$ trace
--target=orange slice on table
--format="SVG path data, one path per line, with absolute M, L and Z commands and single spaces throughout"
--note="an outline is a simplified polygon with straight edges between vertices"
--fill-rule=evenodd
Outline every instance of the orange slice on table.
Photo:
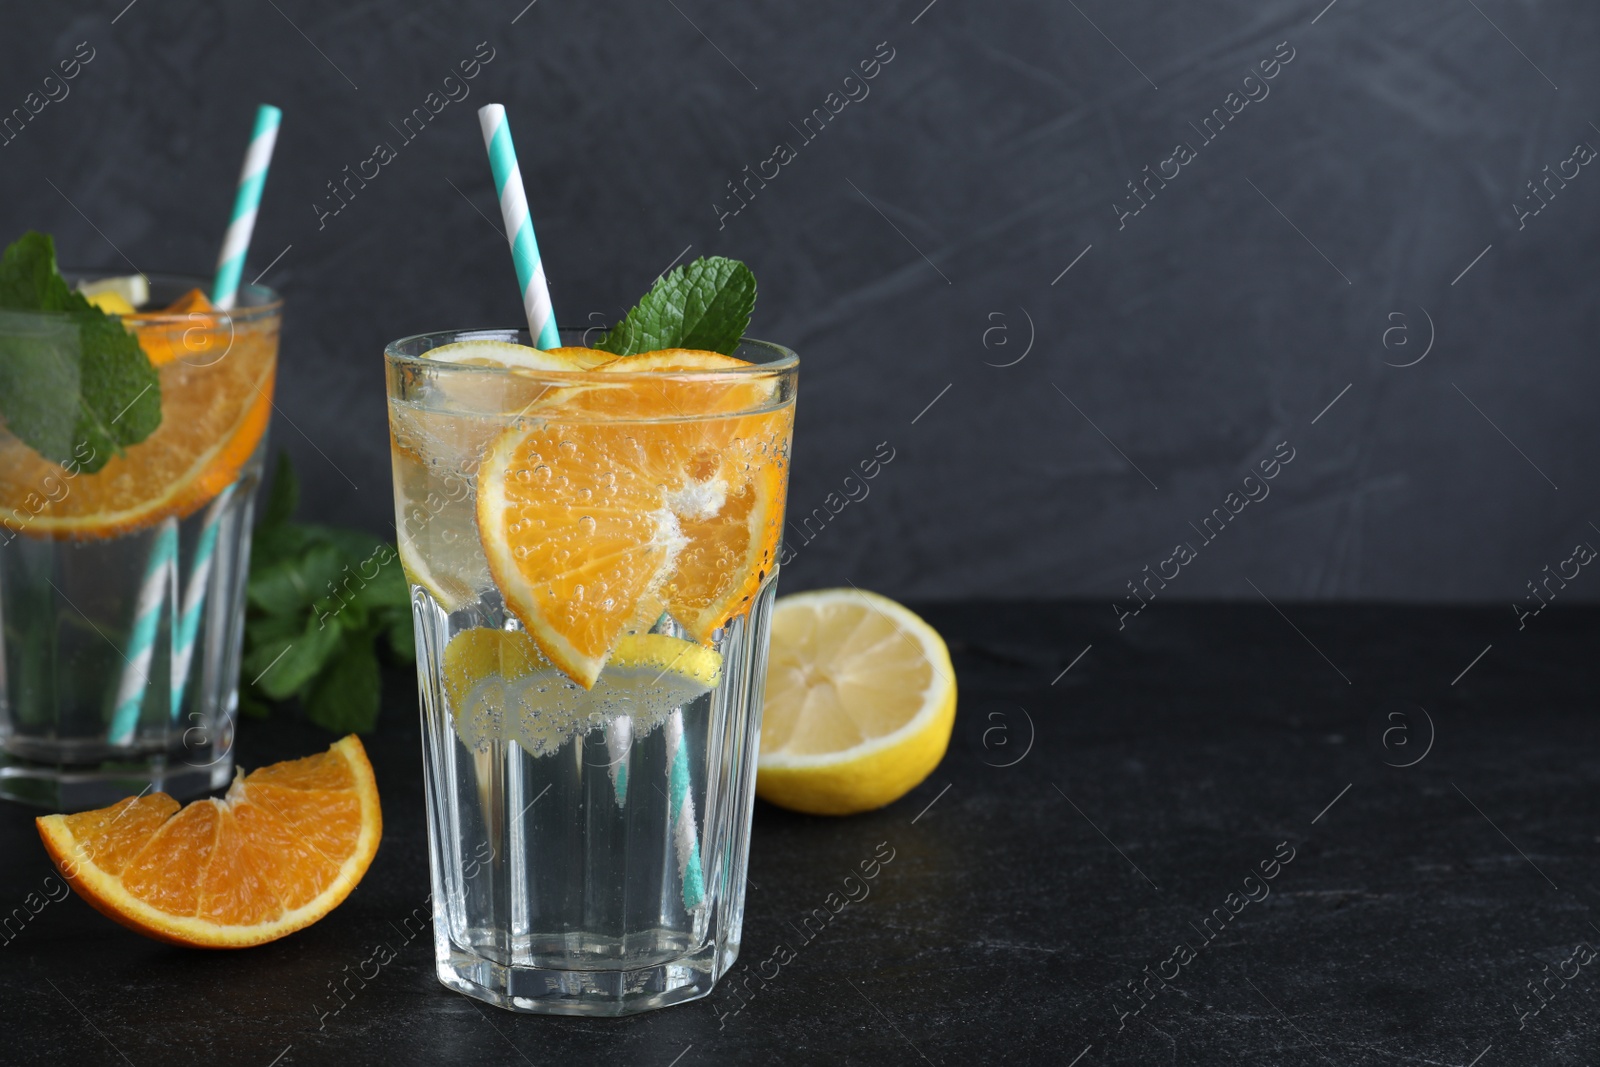
M 199 799 L 184 807 L 162 792 L 126 799 L 108 807 L 73 815 L 51 815 L 35 820 L 48 853 L 76 892 L 103 914 L 147 937 L 175 944 L 213 948 L 240 948 L 272 941 L 316 922 L 344 900 L 366 872 L 382 835 L 381 813 L 372 768 L 358 739 L 351 734 L 315 756 L 277 763 L 237 777 L 224 799 Z
M 151 525 L 167 517 L 190 515 L 235 481 L 261 440 L 271 416 L 277 337 L 255 325 L 238 325 L 224 355 L 213 354 L 201 359 L 171 358 L 159 363 L 162 423 L 143 441 L 130 446 L 93 474 L 71 471 L 43 457 L 0 427 L 0 525 L 32 535 L 65 538 L 108 538 Z
M 775 401 L 771 376 L 734 373 L 706 376 L 705 371 L 748 372 L 752 364 L 710 352 L 668 350 L 623 358 L 600 367 L 584 384 L 551 391 L 528 412 L 531 417 L 493 439 L 479 468 L 477 507 L 480 538 L 497 588 L 548 659 L 572 680 L 589 689 L 641 604 L 656 598 L 700 642 L 745 609 L 774 568 L 782 521 L 784 483 L 794 407 Z

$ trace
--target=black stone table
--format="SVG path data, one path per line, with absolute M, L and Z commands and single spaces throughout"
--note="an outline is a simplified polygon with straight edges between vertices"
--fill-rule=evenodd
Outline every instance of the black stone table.
M 390 678 L 390 705 L 370 745 L 383 797 L 386 833 L 371 872 L 344 905 L 316 926 L 274 944 L 233 954 L 169 948 L 125 932 L 71 896 L 16 924 L 16 911 L 52 874 L 25 809 L 0 807 L 0 909 L 12 916 L 0 949 L 0 1061 L 9 1064 L 634 1064 L 687 1067 L 705 1063 L 930 1064 L 1594 1065 L 1600 1057 L 1600 887 L 1600 725 L 1595 702 L 1600 610 L 1551 610 L 1519 627 L 1510 609 L 1155 604 L 1120 631 L 1106 604 L 943 605 L 925 611 L 951 642 L 962 694 L 955 738 L 944 764 L 910 796 L 878 813 L 835 821 L 757 806 L 742 960 L 709 999 L 628 1019 L 598 1020 L 510 1015 L 442 989 L 432 972 L 418 730 L 407 678 Z M 330 738 L 288 717 L 244 726 L 239 751 L 249 766 L 321 749 Z M 383 947 L 395 956 L 336 1013 L 330 988 Z M 874 855 L 892 856 L 858 900 L 845 900 L 846 876 Z

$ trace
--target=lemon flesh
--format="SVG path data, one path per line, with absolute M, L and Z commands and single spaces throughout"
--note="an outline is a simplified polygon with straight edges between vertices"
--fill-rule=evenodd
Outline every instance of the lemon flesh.
M 544 350 L 493 339 L 470 339 L 432 348 L 425 353 L 426 358 L 434 361 L 479 366 L 497 366 L 538 371 L 569 371 L 593 369 L 617 358 L 609 352 L 581 347 L 566 347 Z
M 722 659 L 716 651 L 660 633 L 623 636 L 592 689 L 584 690 L 546 660 L 528 633 L 476 627 L 457 634 L 447 645 L 443 659 L 444 686 L 457 735 L 469 749 L 482 753 L 495 743 L 517 742 L 534 757 L 553 753 L 570 738 L 623 717 L 628 717 L 635 740 L 661 724 L 672 712 L 713 690 L 720 683 Z
M 135 306 L 119 293 L 114 291 L 107 291 L 85 296 L 86 300 L 98 310 L 107 314 L 120 315 L 131 315 L 135 313 Z
M 141 274 L 112 277 L 79 283 L 76 290 L 101 311 L 114 314 L 131 314 L 149 300 L 149 287 L 147 278 Z
M 956 703 L 955 675 L 945 644 L 936 631 L 914 613 L 885 597 L 852 588 L 815 591 L 779 598 L 774 606 L 756 794 L 778 806 L 814 814 L 849 814 L 886 806 L 919 785 L 943 759 L 953 727 Z
M 493 585 L 478 537 L 474 501 L 478 466 L 489 441 L 503 429 L 508 419 L 499 412 L 523 409 L 551 387 L 535 378 L 507 380 L 502 376 L 474 377 L 454 374 L 436 383 L 442 395 L 433 406 L 393 405 L 390 412 L 393 474 L 399 503 L 398 542 L 400 560 L 410 582 L 427 590 L 447 613 L 458 612 L 492 591 Z M 472 339 L 429 349 L 425 357 L 440 363 L 541 372 L 588 371 L 616 359 L 611 353 L 578 347 L 543 350 L 492 339 Z

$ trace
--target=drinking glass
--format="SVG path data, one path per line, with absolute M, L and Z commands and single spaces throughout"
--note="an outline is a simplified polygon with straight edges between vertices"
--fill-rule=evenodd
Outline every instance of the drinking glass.
M 775 543 L 782 523 L 798 359 L 781 346 L 746 339 L 733 354 L 752 365 L 733 371 L 677 372 L 515 369 L 429 358 L 437 347 L 462 341 L 530 342 L 525 330 L 434 333 L 393 342 L 385 350 L 400 556 L 410 582 L 417 642 L 437 972 L 444 985 L 502 1008 L 539 1014 L 624 1015 L 705 996 L 739 953 L 770 611 L 777 578 Z M 513 555 L 540 554 L 561 538 L 553 556 L 591 585 L 566 585 L 546 607 L 555 614 L 610 608 L 621 593 L 620 565 L 594 548 L 595 514 L 614 527 L 642 523 L 681 549 L 662 581 L 667 602 L 690 566 L 722 568 L 712 584 L 750 584 L 711 630 L 641 597 L 640 622 L 613 649 L 590 689 L 555 668 L 536 645 L 507 583 L 521 581 L 485 556 L 497 490 L 484 486 L 507 435 L 532 431 L 550 444 L 551 461 L 503 474 L 535 487 L 550 484 L 552 516 L 513 522 L 529 540 Z M 679 483 L 658 485 L 671 505 L 632 513 L 605 495 L 632 458 L 661 452 L 670 439 L 694 455 Z M 720 465 L 761 486 L 763 550 L 702 554 L 694 530 L 752 498 L 709 473 Z M 594 479 L 593 514 L 567 478 Z M 596 441 L 618 442 L 615 454 L 596 455 Z M 663 409 L 654 397 L 677 397 Z
M 265 286 L 243 286 L 235 309 L 152 314 L 125 320 L 158 372 L 162 422 L 149 436 L 90 473 L 79 462 L 54 463 L 35 452 L 0 424 L 0 796 L 67 811 L 103 806 L 126 796 L 159 789 L 181 799 L 227 785 L 231 777 L 253 497 L 261 474 L 283 303 Z M 79 328 L 63 315 L 0 311 L 0 351 L 53 354 L 60 366 L 78 368 Z M 151 307 L 165 307 L 182 294 L 209 284 L 200 278 L 151 275 Z

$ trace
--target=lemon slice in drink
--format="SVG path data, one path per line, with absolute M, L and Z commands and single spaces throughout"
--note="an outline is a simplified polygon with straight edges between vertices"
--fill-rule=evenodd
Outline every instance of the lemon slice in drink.
M 778 598 L 774 607 L 756 794 L 773 804 L 812 814 L 850 814 L 881 807 L 900 798 L 925 779 L 943 758 L 953 727 L 956 703 L 955 674 L 944 641 L 926 622 L 903 606 L 879 595 L 851 588 L 815 591 Z
M 716 651 L 663 634 L 624 635 L 592 689 L 584 690 L 548 662 L 528 633 L 476 627 L 457 634 L 447 645 L 443 659 L 443 679 L 455 730 L 467 748 L 481 752 L 496 742 L 518 741 L 532 756 L 551 754 L 567 740 L 623 715 L 632 719 L 630 737 L 639 737 L 661 723 L 670 713 L 715 688 L 721 679 L 722 658 Z
M 473 487 L 477 465 L 489 440 L 502 430 L 509 417 L 549 390 L 545 382 L 506 381 L 502 375 L 480 379 L 452 374 L 438 384 L 447 395 L 438 409 L 407 405 L 391 407 L 393 474 L 399 502 L 398 544 L 400 560 L 410 582 L 427 590 L 447 613 L 467 606 L 494 586 L 477 535 Z M 425 353 L 430 360 L 465 366 L 565 372 L 591 370 L 617 358 L 610 353 L 579 347 L 542 350 L 493 339 L 472 339 L 441 346 Z
M 426 358 L 439 362 L 481 366 L 498 366 L 540 371 L 568 371 L 593 369 L 618 358 L 609 352 L 573 346 L 544 350 L 493 339 L 470 339 L 441 346 L 425 352 Z
M 424 588 L 447 614 L 463 609 L 493 587 L 477 536 L 473 504 L 475 498 L 473 467 L 469 456 L 459 465 L 446 461 L 433 466 L 423 461 L 413 447 L 427 447 L 422 435 L 433 415 L 422 412 L 400 412 L 391 408 L 392 471 L 397 503 L 397 542 L 400 562 L 410 584 Z
M 440 566 L 437 570 L 429 564 L 423 553 L 417 549 L 412 539 L 402 534 L 397 541 L 402 569 L 409 583 L 424 588 L 446 613 L 454 613 L 471 604 L 490 583 L 486 565 L 466 552 L 451 560 L 439 560 Z
M 133 315 L 137 308 L 118 292 L 114 291 L 105 291 L 85 296 L 86 300 L 97 309 L 107 314 L 120 315 Z
M 147 276 L 140 274 L 111 277 L 79 283 L 75 289 L 100 310 L 116 314 L 129 314 L 149 301 L 149 288 Z

